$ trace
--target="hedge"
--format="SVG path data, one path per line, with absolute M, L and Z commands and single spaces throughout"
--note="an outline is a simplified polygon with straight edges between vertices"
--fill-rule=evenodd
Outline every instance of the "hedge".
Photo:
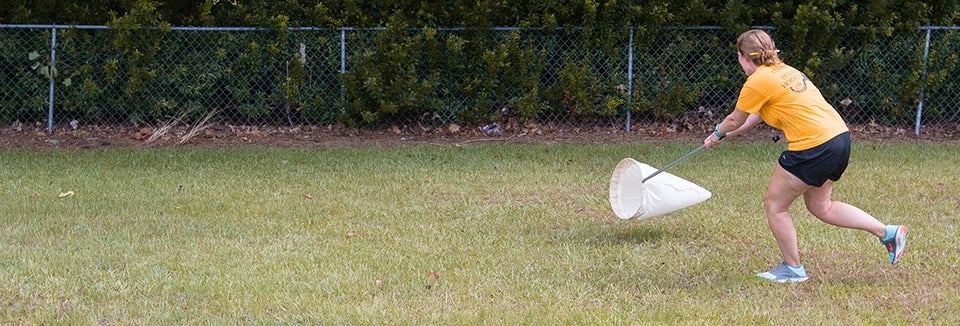
M 196 116 L 214 108 L 237 122 L 333 123 L 364 126 L 403 122 L 435 125 L 451 122 L 482 123 L 510 118 L 524 120 L 550 118 L 594 120 L 617 116 L 627 111 L 652 119 L 671 119 L 706 105 L 723 109 L 739 86 L 738 67 L 722 54 L 730 52 L 733 37 L 754 25 L 772 30 L 789 63 L 803 71 L 830 96 L 850 97 L 857 109 L 886 123 L 906 122 L 921 90 L 936 87 L 952 89 L 957 75 L 956 36 L 951 34 L 936 40 L 935 67 L 924 76 L 918 28 L 923 25 L 954 25 L 957 19 L 958 1 L 901 1 L 861 3 L 857 1 L 794 2 L 726 1 L 515 1 L 508 4 L 492 1 L 446 1 L 443 7 L 428 2 L 304 1 L 61 1 L 57 2 L 14 0 L 0 8 L 0 23 L 106 25 L 111 29 L 60 29 L 57 70 L 49 70 L 49 29 L 0 29 L 0 95 L 0 122 L 44 120 L 47 82 L 52 76 L 57 84 L 58 119 L 149 122 L 184 113 Z M 188 31 L 170 26 L 232 26 L 258 29 Z M 349 45 L 345 72 L 339 69 L 340 37 L 347 35 Z M 718 26 L 700 34 L 670 26 Z M 625 59 L 632 49 L 636 60 L 631 81 Z M 841 82 L 851 76 L 876 82 L 856 85 Z M 660 61 L 664 57 L 683 58 L 673 63 Z M 495 31 L 495 26 L 519 26 Z

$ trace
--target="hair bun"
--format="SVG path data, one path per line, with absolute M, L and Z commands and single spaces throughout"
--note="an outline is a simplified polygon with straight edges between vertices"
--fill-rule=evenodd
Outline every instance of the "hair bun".
M 773 64 L 779 61 L 779 53 L 780 51 L 776 49 L 770 50 L 762 50 L 759 57 L 761 64 Z

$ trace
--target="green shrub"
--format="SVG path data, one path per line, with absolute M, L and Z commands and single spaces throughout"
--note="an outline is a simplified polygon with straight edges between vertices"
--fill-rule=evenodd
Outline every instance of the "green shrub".
M 743 77 L 731 55 L 734 37 L 751 26 L 766 26 L 775 37 L 786 61 L 807 74 L 833 103 L 849 114 L 890 125 L 910 121 L 922 91 L 930 97 L 929 113 L 945 119 L 957 119 L 949 103 L 956 103 L 958 66 L 956 32 L 934 37 L 924 75 L 923 38 L 917 31 L 922 24 L 957 24 L 957 1 L 873 2 L 834 0 L 811 3 L 743 1 L 587 2 L 546 1 L 513 3 L 510 7 L 487 1 L 452 1 L 441 7 L 427 3 L 255 1 L 165 1 L 141 0 L 122 2 L 68 0 L 52 9 L 43 1 L 12 0 L 0 9 L 0 23 L 110 25 L 110 30 L 59 28 L 56 66 L 49 61 L 50 29 L 0 29 L 0 122 L 45 120 L 50 77 L 56 86 L 55 120 L 81 119 L 90 122 L 152 123 L 185 113 L 194 120 L 211 110 L 222 112 L 222 119 L 241 123 L 326 124 L 338 122 L 353 126 L 381 126 L 387 124 L 434 126 L 449 122 L 484 123 L 505 119 L 608 119 L 628 111 L 646 119 L 673 119 L 694 110 L 729 111 Z M 170 26 L 235 26 L 258 27 L 240 31 L 183 31 Z M 360 27 L 346 31 L 346 71 L 340 72 L 340 26 Z M 628 80 L 627 50 L 634 52 L 633 81 Z M 691 29 L 676 26 L 722 26 L 718 29 Z M 495 26 L 521 26 L 512 30 L 491 30 Z M 626 48 L 633 33 L 633 49 Z

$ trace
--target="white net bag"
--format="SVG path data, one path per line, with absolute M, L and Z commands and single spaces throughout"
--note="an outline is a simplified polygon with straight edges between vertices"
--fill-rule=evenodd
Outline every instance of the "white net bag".
M 662 172 L 656 176 L 644 182 L 644 177 L 656 173 L 657 169 L 630 158 L 625 158 L 616 166 L 610 181 L 609 194 L 609 200 L 614 213 L 621 219 L 643 219 L 668 213 L 700 203 L 710 198 L 712 194 L 707 190 L 693 183 L 666 172 Z

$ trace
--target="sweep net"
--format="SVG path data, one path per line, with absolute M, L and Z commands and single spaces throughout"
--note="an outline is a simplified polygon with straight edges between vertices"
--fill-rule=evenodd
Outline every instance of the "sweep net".
M 710 192 L 700 186 L 671 174 L 664 172 L 644 182 L 642 178 L 657 171 L 657 169 L 630 158 L 624 158 L 616 167 L 610 181 L 609 196 L 610 203 L 615 214 L 622 219 L 643 219 L 668 213 L 703 202 L 713 196 Z

